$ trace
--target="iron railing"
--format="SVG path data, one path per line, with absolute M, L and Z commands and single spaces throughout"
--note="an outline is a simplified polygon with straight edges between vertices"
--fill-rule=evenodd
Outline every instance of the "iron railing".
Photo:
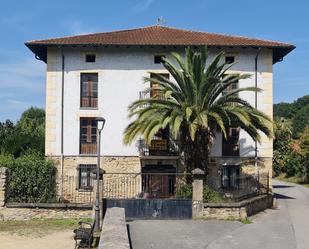
M 105 173 L 100 181 L 100 198 L 115 199 L 146 199 L 157 198 L 162 199 L 166 198 L 171 199 L 179 198 L 190 199 L 192 196 L 192 175 L 183 173 Z M 94 186 L 96 186 L 95 174 L 91 170 L 77 171 L 71 175 L 57 176 L 59 177 L 51 176 L 48 185 L 51 189 L 36 198 L 25 198 L 15 192 L 8 190 L 7 197 L 8 202 L 37 202 L 51 203 L 64 202 L 90 204 L 94 202 L 96 194 Z M 270 177 L 268 173 L 260 173 L 257 175 L 248 175 L 244 174 L 237 176 L 232 176 L 228 179 L 224 178 L 207 178 L 203 187 L 210 188 L 219 194 L 224 199 L 230 201 L 237 201 L 254 196 L 267 193 L 271 191 L 270 182 Z
M 148 145 L 145 140 L 141 139 L 138 140 L 138 147 L 140 156 L 178 156 L 179 154 L 179 148 L 176 140 L 168 139 L 154 138 L 151 142 L 151 143 L 152 144 Z
M 169 173 L 105 173 L 103 180 L 103 198 L 118 199 L 134 199 L 161 198 L 183 198 L 190 197 L 185 195 L 186 189 L 191 188 L 191 183 L 188 187 L 187 182 L 191 175 L 187 174 Z
M 245 174 L 226 177 L 221 177 L 221 179 L 207 179 L 206 185 L 210 187 L 219 193 L 223 197 L 231 200 L 238 201 L 249 197 L 267 193 L 271 192 L 270 184 L 270 180 L 269 173 L 259 173 L 256 175 L 249 175 Z

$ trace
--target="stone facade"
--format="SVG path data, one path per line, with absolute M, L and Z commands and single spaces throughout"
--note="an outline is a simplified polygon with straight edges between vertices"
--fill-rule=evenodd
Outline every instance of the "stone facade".
M 123 193 L 116 192 L 120 196 L 126 195 L 135 196 L 140 192 L 141 186 L 141 178 L 137 176 L 141 171 L 141 165 L 139 157 L 131 156 L 133 157 L 126 156 L 122 157 L 110 156 L 111 157 L 105 156 L 101 158 L 101 168 L 105 171 L 104 178 L 104 182 L 100 183 L 100 190 L 104 189 L 104 191 L 100 191 L 102 197 L 109 194 L 111 187 L 115 188 L 117 186 Z M 61 157 L 50 157 L 57 169 L 58 196 L 63 196 L 65 202 L 92 202 L 95 196 L 95 189 L 87 191 L 78 189 L 78 180 L 79 182 L 78 167 L 81 164 L 89 164 L 93 165 L 97 164 L 97 157 L 93 156 L 68 156 L 64 158 L 64 162 L 63 169 L 61 169 Z M 131 193 L 124 193 L 126 181 L 133 189 L 132 184 L 136 184 L 136 191 L 132 191 Z M 121 182 L 121 188 L 119 188 L 119 182 Z M 94 186 L 96 184 L 94 180 Z M 63 173 L 63 178 L 61 177 Z M 129 183 L 127 181 L 131 180 Z

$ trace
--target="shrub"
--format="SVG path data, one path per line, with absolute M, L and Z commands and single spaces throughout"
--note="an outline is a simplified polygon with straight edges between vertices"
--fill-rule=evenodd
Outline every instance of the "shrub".
M 203 198 L 204 202 L 209 202 L 207 203 L 215 202 L 213 203 L 222 202 L 223 200 L 222 196 L 218 193 L 218 192 L 211 188 L 207 186 L 204 186 L 203 191 Z
M 203 201 L 206 202 L 212 202 L 217 203 L 215 202 L 220 202 L 224 201 L 221 195 L 216 191 L 208 186 L 204 186 L 203 191 Z M 188 198 L 188 199 L 192 198 L 193 189 L 191 184 L 186 184 L 177 189 L 177 197 L 180 198 Z
M 181 186 L 177 189 L 176 194 L 178 198 L 184 198 L 188 199 L 192 198 L 192 184 L 186 184 Z
M 8 201 L 15 202 L 29 203 L 30 202 L 47 202 L 55 200 L 56 196 L 56 182 L 55 175 L 56 171 L 51 161 L 47 160 L 40 154 L 36 152 L 31 152 L 21 157 L 14 159 L 10 156 L 0 156 L 0 166 L 5 164 L 9 171 L 9 179 L 7 195 Z
M 286 173 L 288 177 L 292 176 L 301 175 L 302 171 L 302 159 L 300 155 L 292 151 L 292 152 L 287 155 L 286 156 L 284 162 L 284 173 Z
M 14 165 L 14 157 L 11 155 L 6 155 L 0 154 L 0 167 L 4 167 L 9 168 L 13 165 Z

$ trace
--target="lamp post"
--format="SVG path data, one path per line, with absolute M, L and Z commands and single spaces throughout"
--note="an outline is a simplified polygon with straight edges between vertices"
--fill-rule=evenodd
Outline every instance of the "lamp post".
M 100 153 L 101 135 L 101 131 L 103 130 L 105 123 L 106 120 L 102 117 L 99 117 L 94 120 L 96 120 L 97 128 L 97 165 L 96 180 L 97 188 L 96 192 L 95 209 L 95 222 L 94 231 L 96 232 L 100 232 L 100 198 L 99 191 L 100 171 Z

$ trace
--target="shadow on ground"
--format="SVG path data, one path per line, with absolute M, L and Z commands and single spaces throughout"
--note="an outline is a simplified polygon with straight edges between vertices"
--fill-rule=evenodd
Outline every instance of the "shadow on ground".
M 295 186 L 287 185 L 273 185 L 273 188 L 292 188 Z
M 274 193 L 274 197 L 277 199 L 295 199 L 295 198 L 280 194 L 276 193 Z

